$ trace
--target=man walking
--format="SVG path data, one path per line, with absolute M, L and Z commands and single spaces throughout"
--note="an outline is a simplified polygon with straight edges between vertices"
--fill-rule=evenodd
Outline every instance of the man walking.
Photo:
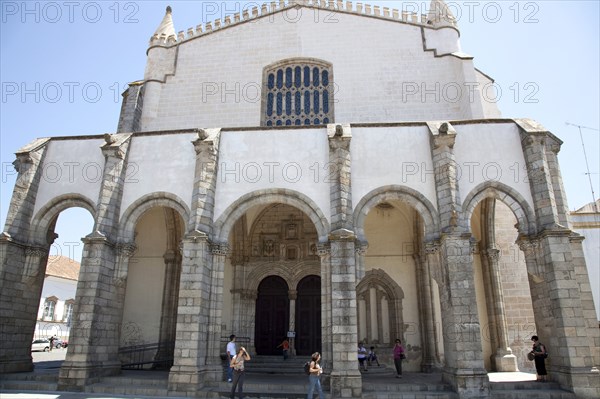
M 232 382 L 233 374 L 233 369 L 231 366 L 231 361 L 233 357 L 237 354 L 236 346 L 235 342 L 236 336 L 232 334 L 230 337 L 230 341 L 227 345 L 227 350 L 226 348 L 228 358 L 228 362 L 227 377 L 228 382 Z

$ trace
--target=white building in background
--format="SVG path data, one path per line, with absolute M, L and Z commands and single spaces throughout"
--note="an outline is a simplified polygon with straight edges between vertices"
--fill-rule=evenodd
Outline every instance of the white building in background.
M 49 256 L 44 281 L 40 302 L 34 338 L 45 338 L 53 335 L 62 339 L 68 339 L 73 313 L 78 279 L 80 268 L 80 263 L 67 257 L 61 256 Z
M 594 203 L 590 203 L 570 214 L 573 230 L 584 237 L 583 246 L 590 282 L 598 320 L 600 325 L 600 199 Z

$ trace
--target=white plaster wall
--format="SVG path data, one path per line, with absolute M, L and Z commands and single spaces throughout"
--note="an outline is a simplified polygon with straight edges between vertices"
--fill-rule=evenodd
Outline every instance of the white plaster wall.
M 328 220 L 330 219 L 329 172 L 327 165 L 329 161 L 328 142 L 326 128 L 279 131 L 258 131 L 222 132 L 220 142 L 220 153 L 215 202 L 215 220 L 219 218 L 228 206 L 245 194 L 264 189 L 283 188 L 293 190 L 303 194 L 313 200 Z
M 121 216 L 133 202 L 148 194 L 156 192 L 167 192 L 175 195 L 190 208 L 194 183 L 195 163 L 195 153 L 192 142 L 198 137 L 192 133 L 180 134 L 158 135 L 131 137 L 130 152 L 128 160 L 128 169 L 124 187 L 121 209 Z
M 583 247 L 584 254 L 594 302 L 596 312 L 598 320 L 600 321 L 600 228 L 581 228 L 574 231 L 584 236 Z M 572 213 L 571 217 L 576 220 L 580 218 L 580 216 Z M 596 221 L 598 217 L 596 214 Z
M 166 250 L 167 233 L 164 219 L 164 208 L 157 207 L 146 212 L 140 219 L 136 227 L 136 242 L 137 248 L 136 252 L 129 262 L 127 281 L 123 313 L 123 320 L 120 345 L 131 345 L 158 342 L 160 337 L 160 322 L 162 311 L 162 304 L 164 285 L 165 264 L 163 257 Z
M 456 161 L 459 168 L 459 188 L 462 202 L 476 186 L 487 181 L 498 181 L 514 189 L 524 198 L 533 210 L 533 205 L 520 138 L 517 126 L 511 123 L 504 123 L 500 124 L 480 124 L 458 125 L 454 126 L 457 132 L 456 143 L 454 148 Z
M 55 321 L 63 321 L 64 315 L 65 301 L 71 299 L 75 299 L 76 290 L 78 281 L 51 276 L 45 276 L 38 314 L 38 319 L 42 318 L 45 304 L 46 298 L 51 297 L 56 297 L 58 300 L 55 309 Z
M 352 128 L 351 152 L 352 158 L 352 197 L 353 205 L 356 206 L 364 196 L 373 190 L 388 185 L 399 185 L 411 188 L 422 194 L 437 208 L 434 173 L 430 147 L 430 134 L 427 126 L 417 126 L 413 127 L 392 127 Z
M 34 216 L 45 205 L 56 197 L 66 194 L 80 194 L 96 204 L 98 199 L 101 185 L 105 160 L 100 147 L 105 144 L 104 139 L 81 139 L 74 138 L 66 140 L 52 140 L 48 143 L 48 147 L 42 168 L 42 174 L 34 208 Z
M 179 47 L 176 72 L 158 92 L 161 97 L 156 117 L 143 115 L 141 125 L 143 131 L 198 127 L 260 126 L 263 69 L 274 62 L 295 57 L 312 57 L 333 63 L 333 81 L 335 85 L 335 120 L 339 122 L 410 121 L 419 120 L 464 119 L 470 115 L 462 111 L 469 102 L 469 95 L 463 95 L 456 101 L 443 101 L 444 86 L 464 83 L 463 60 L 450 56 L 435 58 L 433 51 L 424 51 L 421 27 L 396 22 L 340 13 L 331 14 L 321 10 L 316 23 L 313 9 L 302 9 L 302 16 L 294 22 L 280 14 L 233 26 L 182 43 Z M 426 90 L 433 90 L 434 94 L 425 94 Z M 143 101 L 154 103 L 152 98 Z

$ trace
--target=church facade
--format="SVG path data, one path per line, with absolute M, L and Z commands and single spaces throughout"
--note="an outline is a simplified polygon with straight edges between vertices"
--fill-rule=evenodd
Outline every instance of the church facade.
M 94 218 L 94 229 L 85 238 L 67 356 L 60 372 L 59 388 L 80 391 L 85 385 L 121 371 L 119 349 L 129 345 L 170 342 L 169 392 L 194 396 L 222 379 L 223 338 L 232 333 L 246 340 L 252 355 L 271 355 L 284 337 L 291 336 L 292 352 L 300 357 L 322 351 L 332 397 L 361 398 L 362 382 L 355 351 L 358 341 L 388 354 L 397 337 L 407 348 L 406 371 L 439 372 L 462 398 L 489 396 L 488 372 L 532 371 L 527 355 L 534 334 L 551 349 L 550 378 L 583 399 L 599 396 L 600 334 L 580 236 L 572 230 L 557 157 L 562 142 L 534 120 L 504 118 L 485 92 L 493 80 L 474 67 L 473 58 L 461 51 L 458 26 L 443 0 L 432 0 L 429 15 L 415 15 L 349 1 L 278 1 L 176 33 L 170 7 L 150 42 L 144 79 L 130 84 L 124 95 L 117 133 L 108 135 L 40 138 L 16 152 L 18 177 L 0 244 L 2 341 L 15 343 L 0 354 L 0 373 L 32 370 L 30 348 L 48 254 L 59 212 L 71 207 L 86 208 Z M 59 167 L 65 172 L 50 180 L 44 170 Z

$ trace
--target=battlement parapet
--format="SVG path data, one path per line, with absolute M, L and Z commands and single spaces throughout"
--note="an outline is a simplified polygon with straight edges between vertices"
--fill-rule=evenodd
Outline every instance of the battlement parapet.
M 284 10 L 302 6 L 320 10 L 365 16 L 432 28 L 438 27 L 437 21 L 433 21 L 430 14 L 419 14 L 402 10 L 357 2 L 338 0 L 280 0 L 263 3 L 261 7 L 250 7 L 232 15 L 226 15 L 223 20 L 218 19 L 197 25 L 195 29 L 191 27 L 185 31 L 181 31 L 176 35 L 165 36 L 156 34 L 150 38 L 150 47 L 159 46 L 169 47 L 213 32 L 222 29 L 279 12 Z M 444 18 L 444 27 L 450 27 L 457 28 L 456 20 L 451 14 L 444 16 L 437 12 L 438 18 Z

